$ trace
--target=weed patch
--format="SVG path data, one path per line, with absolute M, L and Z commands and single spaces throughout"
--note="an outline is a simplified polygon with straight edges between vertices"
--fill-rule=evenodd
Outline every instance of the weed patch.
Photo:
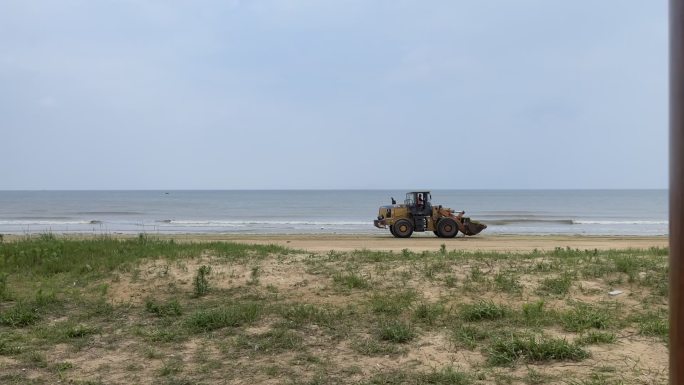
M 614 317 L 615 311 L 607 306 L 598 306 L 585 303 L 578 303 L 570 310 L 562 313 L 560 317 L 565 330 L 573 332 L 581 332 L 590 329 L 606 329 L 614 323 Z
M 519 278 L 511 273 L 500 272 L 495 276 L 494 281 L 497 290 L 505 293 L 514 294 L 519 294 L 522 290 L 522 286 L 519 282 Z
M 259 352 L 272 354 L 285 351 L 300 350 L 303 345 L 303 338 L 298 334 L 290 330 L 280 328 L 276 328 L 265 333 L 251 336 L 241 335 L 238 337 L 237 344 L 240 347 L 251 352 Z
M 415 329 L 411 324 L 397 320 L 382 321 L 379 328 L 379 335 L 381 340 L 399 343 L 405 343 L 414 339 L 416 335 Z
M 208 310 L 201 310 L 194 313 L 187 319 L 187 324 L 193 331 L 209 331 L 226 327 L 236 327 L 255 322 L 261 315 L 263 306 L 256 303 L 246 303 L 244 304 L 239 304 Z
M 572 285 L 575 278 L 575 274 L 568 273 L 564 273 L 557 277 L 553 278 L 547 278 L 541 281 L 539 288 L 540 293 L 546 293 L 556 295 L 564 295 L 568 293 Z
M 179 316 L 182 314 L 182 309 L 180 304 L 175 298 L 165 303 L 159 303 L 152 299 L 148 298 L 145 302 L 145 308 L 147 312 L 152 314 L 158 317 L 162 317 Z
M 546 309 L 544 300 L 540 300 L 532 303 L 526 303 L 522 305 L 522 316 L 524 325 L 536 326 L 549 325 L 553 323 L 557 317 L 556 312 Z
M 591 331 L 581 336 L 574 342 L 579 345 L 605 344 L 610 344 L 616 342 L 616 334 L 609 332 Z
M 382 295 L 383 294 L 374 294 L 371 300 L 371 307 L 374 312 L 392 315 L 397 315 L 409 308 L 418 295 L 414 290 L 408 290 L 400 292 Z
M 485 340 L 489 338 L 491 332 L 477 326 L 464 324 L 457 327 L 452 331 L 452 338 L 456 343 L 458 345 L 463 346 L 471 350 L 477 347 L 478 343 Z
M 487 350 L 488 358 L 488 362 L 493 365 L 501 366 L 510 365 L 518 361 L 522 361 L 530 363 L 557 360 L 563 360 L 578 361 L 589 357 L 589 353 L 580 347 L 570 343 L 564 339 L 525 337 L 511 336 L 513 337 L 497 339 L 493 342 Z
M 510 313 L 510 309 L 504 305 L 498 305 L 491 301 L 480 301 L 473 304 L 466 304 L 461 306 L 460 313 L 461 318 L 467 321 L 498 320 L 504 318 Z
M 35 324 L 40 318 L 37 310 L 35 307 L 25 303 L 18 303 L 8 310 L 0 313 L 0 325 L 4 325 L 14 327 L 23 327 Z
M 440 370 L 427 373 L 398 371 L 388 372 L 377 374 L 370 379 L 366 384 L 381 385 L 404 384 L 426 385 L 428 384 L 441 385 L 468 385 L 472 383 L 472 378 L 467 374 L 459 371 L 451 367 L 447 367 Z
M 333 282 L 343 287 L 350 289 L 367 289 L 371 287 L 370 281 L 365 277 L 361 275 L 354 272 L 349 272 L 345 274 L 339 273 L 333 275 Z
M 389 343 L 378 341 L 372 338 L 366 338 L 364 339 L 358 339 L 354 340 L 350 343 L 350 347 L 357 353 L 367 356 L 397 355 L 403 352 L 396 344 Z
M 439 304 L 421 303 L 415 308 L 414 313 L 414 318 L 419 321 L 427 324 L 432 325 L 444 314 L 445 310 L 443 305 Z
M 652 311 L 645 313 L 636 315 L 632 317 L 632 321 L 636 322 L 640 335 L 660 337 L 663 341 L 667 341 L 669 337 L 669 325 L 668 316 L 665 311 Z
M 209 283 L 207 277 L 210 273 L 211 270 L 209 266 L 202 265 L 197 271 L 193 281 L 194 293 L 195 297 L 200 297 L 206 295 L 209 290 Z

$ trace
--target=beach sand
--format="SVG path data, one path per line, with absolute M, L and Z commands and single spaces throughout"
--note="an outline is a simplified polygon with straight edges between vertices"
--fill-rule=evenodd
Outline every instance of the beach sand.
M 416 234 L 410 238 L 404 239 L 395 238 L 390 235 L 244 235 L 200 234 L 187 234 L 185 235 L 161 235 L 160 238 L 172 238 L 179 241 L 228 241 L 252 244 L 275 244 L 292 248 L 305 250 L 310 252 L 347 251 L 364 249 L 378 251 L 399 251 L 406 249 L 413 251 L 438 250 L 443 243 L 448 250 L 516 252 L 528 252 L 534 250 L 553 250 L 558 247 L 585 250 L 600 250 L 633 248 L 668 247 L 668 236 L 567 236 L 551 235 L 547 236 L 493 235 L 482 234 L 472 237 L 460 237 L 445 239 L 426 234 Z

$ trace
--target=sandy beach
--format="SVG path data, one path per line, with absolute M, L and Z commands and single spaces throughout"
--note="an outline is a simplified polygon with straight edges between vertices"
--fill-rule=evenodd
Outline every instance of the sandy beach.
M 204 241 L 226 241 L 251 244 L 274 244 L 314 252 L 365 250 L 386 251 L 399 251 L 405 249 L 413 251 L 437 251 L 443 243 L 448 250 L 515 252 L 527 252 L 536 249 L 541 251 L 552 250 L 558 247 L 564 248 L 597 250 L 661 247 L 668 247 L 668 236 L 557 236 L 481 235 L 473 237 L 458 237 L 451 239 L 438 238 L 430 235 L 419 234 L 407 239 L 399 239 L 388 235 L 232 235 L 210 234 L 188 234 L 186 235 L 160 235 L 161 239 L 171 238 L 181 241 L 197 242 Z

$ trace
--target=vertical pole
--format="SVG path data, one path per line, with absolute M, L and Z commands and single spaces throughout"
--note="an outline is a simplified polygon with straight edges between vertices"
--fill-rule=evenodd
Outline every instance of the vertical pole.
M 670 383 L 678 385 L 684 384 L 684 328 L 681 327 L 684 322 L 684 104 L 684 0 L 670 0 L 670 148 L 669 201 L 670 291 Z

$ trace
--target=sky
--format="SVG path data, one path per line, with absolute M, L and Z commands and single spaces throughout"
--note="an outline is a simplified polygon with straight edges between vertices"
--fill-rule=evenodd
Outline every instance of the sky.
M 667 0 L 475 0 L 282 0 L 182 1 L 110 0 L 58 1 L 4 0 L 0 2 L 0 190 L 45 189 L 386 189 L 419 187 L 433 189 L 528 189 L 667 188 L 668 105 Z

